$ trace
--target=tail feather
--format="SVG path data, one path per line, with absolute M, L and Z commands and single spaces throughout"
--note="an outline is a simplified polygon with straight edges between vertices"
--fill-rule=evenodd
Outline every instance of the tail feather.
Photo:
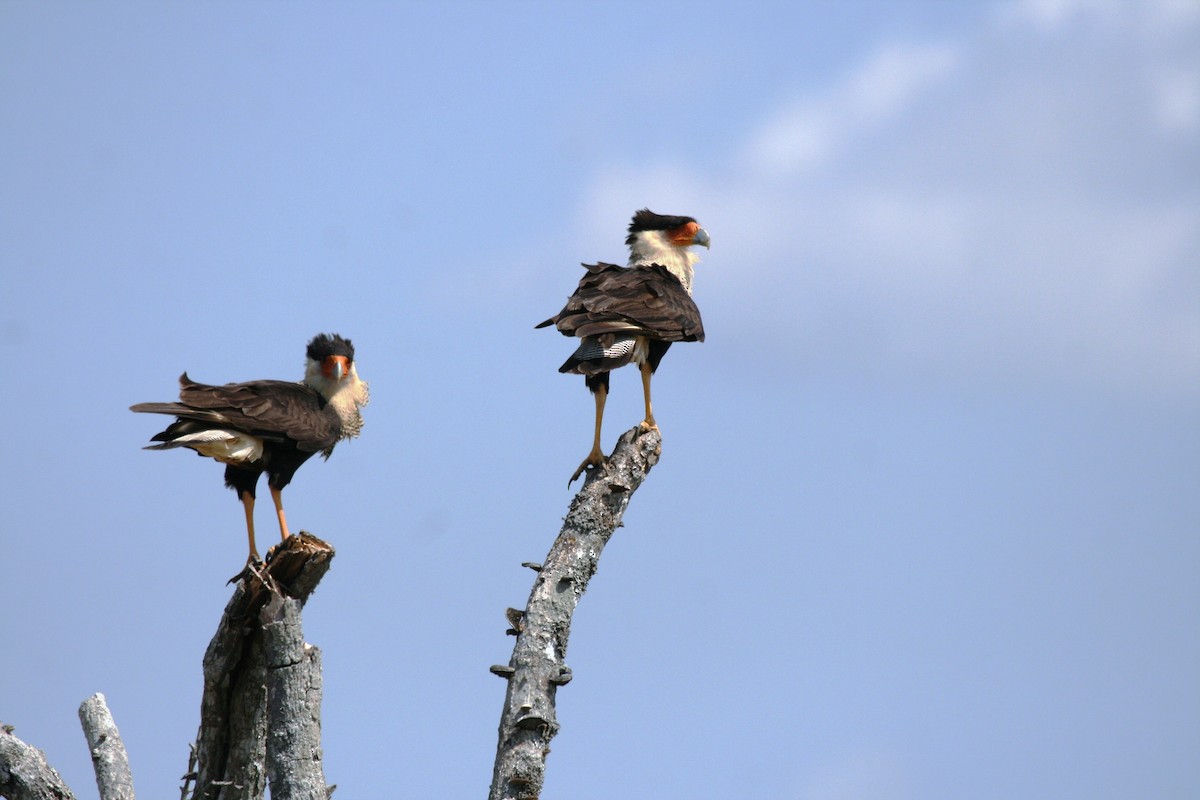
M 185 446 L 184 444 L 174 441 L 166 441 L 159 444 L 145 446 L 141 449 L 148 450 L 165 450 L 174 449 Z M 158 438 L 158 436 L 152 438 L 152 440 Z
M 178 412 L 187 410 L 187 407 L 179 403 L 172 402 L 168 403 L 160 402 L 149 402 L 145 403 L 140 403 L 130 406 L 130 410 L 134 412 L 141 413 L 178 414 Z
M 152 413 L 173 415 L 182 420 L 193 420 L 199 422 L 215 424 L 229 424 L 229 418 L 217 411 L 193 408 L 181 403 L 163 403 L 142 403 L 131 406 L 131 411 L 142 413 Z

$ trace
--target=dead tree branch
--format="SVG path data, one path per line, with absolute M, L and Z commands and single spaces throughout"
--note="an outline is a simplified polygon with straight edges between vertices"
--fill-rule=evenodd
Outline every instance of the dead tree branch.
M 12 734 L 12 727 L 0 724 L 0 797 L 16 800 L 75 800 L 74 796 L 61 777 L 46 761 L 42 751 L 24 742 Z
M 182 793 L 186 800 L 261 800 L 266 784 L 267 727 L 267 671 L 259 613 L 274 593 L 305 601 L 327 571 L 335 550 L 317 537 L 304 532 L 276 545 L 259 571 L 246 570 L 237 584 L 203 660 L 204 685 L 200 726 Z
M 79 715 L 92 759 L 100 800 L 134 800 L 135 795 L 132 775 L 126 750 L 103 694 L 97 693 L 82 703 L 79 709 Z
M 538 571 L 525 611 L 509 610 L 508 617 L 517 638 L 509 665 L 492 667 L 493 672 L 509 679 L 499 730 L 499 737 L 490 800 L 535 800 L 541 793 L 550 741 L 559 730 L 555 712 L 556 689 L 570 680 L 571 673 L 565 662 L 572 615 L 597 567 L 603 548 L 617 528 L 632 495 L 661 455 L 661 438 L 657 430 L 645 432 L 637 427 L 623 434 L 607 464 L 590 472 L 583 487 L 573 500 L 562 528 L 542 565 L 529 565 Z

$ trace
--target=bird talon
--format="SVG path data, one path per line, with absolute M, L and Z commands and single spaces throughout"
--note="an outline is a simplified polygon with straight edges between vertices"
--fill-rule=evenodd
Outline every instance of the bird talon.
M 591 453 L 579 466 L 572 475 L 568 482 L 568 488 L 590 467 L 601 467 L 607 462 L 603 454 Z
M 369 399 L 367 385 L 357 376 L 352 343 L 336 334 L 319 334 L 307 344 L 305 378 L 300 382 L 256 381 L 216 385 L 193 382 L 185 373 L 181 376 L 179 402 L 134 404 L 130 409 L 135 412 L 174 415 L 175 421 L 151 439 L 151 451 L 185 447 L 226 465 L 225 484 L 237 493 L 244 509 L 249 551 L 245 567 L 233 580 L 255 573 L 263 563 L 257 551 L 254 526 L 255 484 L 266 471 L 283 543 L 289 538 L 281 493 L 299 467 L 317 451 L 327 457 L 339 440 L 357 437 L 363 425 L 359 410 Z
M 241 571 L 234 575 L 227 581 L 227 585 L 241 581 L 259 573 L 258 567 L 263 563 L 256 553 L 251 553 Z
M 582 375 L 596 402 L 594 450 L 572 474 L 568 488 L 590 467 L 606 463 L 600 451 L 601 429 L 611 371 L 627 364 L 637 364 L 641 374 L 646 416 L 636 430 L 639 435 L 659 430 L 652 413 L 651 394 L 652 376 L 664 354 L 674 342 L 704 341 L 704 332 L 699 310 L 690 296 L 697 256 L 687 250 L 693 246 L 710 247 L 710 236 L 692 217 L 661 215 L 644 208 L 635 213 L 628 228 L 629 263 L 624 267 L 602 262 L 582 265 L 588 270 L 560 313 L 534 326 L 538 329 L 552 325 L 562 334 L 582 340 L 558 371 Z

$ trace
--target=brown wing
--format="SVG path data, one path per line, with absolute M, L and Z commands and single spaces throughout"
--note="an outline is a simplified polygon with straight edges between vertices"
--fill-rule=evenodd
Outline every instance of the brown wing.
M 330 449 L 337 441 L 341 432 L 341 420 L 319 393 L 303 384 L 283 381 L 266 380 L 222 385 L 210 385 L 194 382 L 185 374 L 180 377 L 180 403 L 147 403 L 131 406 L 132 411 L 168 414 L 215 427 L 229 427 L 271 441 L 292 441 L 301 451 L 314 452 Z
M 603 263 L 583 265 L 588 271 L 559 314 L 539 324 L 538 328 L 553 324 L 565 335 L 579 337 L 593 336 L 606 333 L 627 332 L 666 342 L 705 340 L 699 309 L 678 279 L 661 265 L 626 267 Z

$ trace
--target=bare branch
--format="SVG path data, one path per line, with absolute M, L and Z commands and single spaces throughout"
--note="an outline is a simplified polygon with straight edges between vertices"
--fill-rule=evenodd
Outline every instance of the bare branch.
M 555 712 L 556 690 L 571 679 L 571 672 L 564 662 L 573 613 L 598 565 L 601 552 L 620 522 L 629 500 L 661 455 L 661 438 L 657 430 L 645 432 L 638 427 L 624 433 L 605 466 L 592 470 L 582 488 L 573 500 L 561 530 L 537 575 L 524 613 L 506 615 L 518 638 L 509 665 L 492 667 L 493 672 L 509 680 L 499 728 L 499 741 L 489 800 L 531 800 L 541 795 L 550 740 L 559 732 Z
M 261 613 L 267 674 L 268 736 L 266 754 L 266 768 L 272 800 L 326 800 L 327 795 L 322 763 L 320 708 L 322 689 L 320 650 L 304 643 L 299 601 L 276 594 Z
M 301 532 L 273 548 L 263 571 L 244 571 L 203 659 L 204 685 L 199 733 L 183 789 L 193 800 L 260 800 L 266 788 L 267 694 L 267 672 L 258 613 L 276 591 L 304 602 L 328 569 L 335 550 L 316 536 Z M 186 792 L 188 782 L 193 782 L 190 796 Z
M 135 795 L 132 775 L 126 751 L 118 729 L 108 708 L 103 694 L 97 693 L 81 704 L 78 712 L 92 758 L 99 794 L 101 800 L 134 800 Z
M 12 727 L 0 724 L 0 797 L 16 800 L 75 800 L 74 796 L 61 777 L 46 761 L 43 752 L 12 735 Z

